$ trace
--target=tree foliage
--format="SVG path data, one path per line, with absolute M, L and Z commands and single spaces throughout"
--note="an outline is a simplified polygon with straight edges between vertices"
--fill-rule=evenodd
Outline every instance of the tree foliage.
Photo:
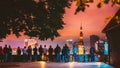
M 76 14 L 80 11 L 85 11 L 86 7 L 88 7 L 90 6 L 86 3 L 93 3 L 94 0 L 0 0 L 0 32 L 0 39 L 6 38 L 9 34 L 14 34 L 18 37 L 22 35 L 19 34 L 22 32 L 26 35 L 30 36 L 31 37 L 37 37 L 41 40 L 46 40 L 50 38 L 52 40 L 56 37 L 60 36 L 58 32 L 58 30 L 63 29 L 63 27 L 64 23 L 62 19 L 63 19 L 63 15 L 65 14 L 65 7 L 70 7 L 72 1 L 76 1 L 77 5 L 77 7 L 75 11 L 75 15 Z M 103 4 L 107 4 L 111 1 L 112 1 L 113 5 L 111 6 L 116 5 L 120 6 L 120 1 L 118 0 L 100 0 L 100 2 L 97 6 L 100 8 Z
M 45 40 L 50 38 L 52 41 L 55 37 L 60 36 L 58 32 L 58 30 L 63 29 L 63 27 L 64 23 L 62 19 L 63 19 L 63 16 L 65 12 L 65 7 L 70 7 L 70 2 L 72 1 L 68 0 L 38 0 L 37 2 L 33 0 L 0 0 L 0 10 L 1 8 L 0 13 L 0 39 L 8 37 L 6 36 L 13 33 L 18 37 L 22 35 L 19 34 L 22 32 L 26 35 L 30 36 L 31 37 L 37 37 L 42 40 Z
M 96 0 L 74 0 L 76 3 L 77 7 L 75 11 L 75 15 L 76 14 L 81 11 L 84 12 L 87 6 L 88 7 L 89 7 L 88 3 L 92 3 Z M 120 0 L 100 0 L 100 1 L 97 6 L 99 8 L 101 8 L 104 4 L 108 4 L 110 2 L 113 4 L 110 6 L 116 6 L 120 7 Z

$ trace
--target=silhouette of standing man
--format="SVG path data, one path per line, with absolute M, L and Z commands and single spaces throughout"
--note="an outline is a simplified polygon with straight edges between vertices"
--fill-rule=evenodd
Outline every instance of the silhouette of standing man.
M 9 53 L 8 49 L 7 44 L 5 44 L 4 51 L 5 60 L 3 61 L 8 62 L 8 53 Z
M 94 62 L 95 61 L 95 57 L 94 52 L 95 54 L 95 48 L 92 46 L 90 49 L 90 50 L 91 62 Z
M 42 61 L 42 57 L 43 51 L 42 45 L 40 45 L 39 50 L 40 61 Z
M 48 50 L 49 54 L 49 61 L 53 61 L 53 49 L 51 45 L 50 46 Z

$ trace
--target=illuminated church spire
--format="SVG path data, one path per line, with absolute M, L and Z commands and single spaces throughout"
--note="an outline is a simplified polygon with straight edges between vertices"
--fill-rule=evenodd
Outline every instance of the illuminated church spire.
M 78 55 L 84 54 L 84 48 L 83 35 L 82 26 L 81 24 L 80 31 L 80 38 L 78 39 L 80 39 L 78 43 Z
M 84 46 L 83 37 L 82 25 L 81 24 L 80 31 L 80 38 L 78 39 L 80 39 L 78 43 L 78 46 Z

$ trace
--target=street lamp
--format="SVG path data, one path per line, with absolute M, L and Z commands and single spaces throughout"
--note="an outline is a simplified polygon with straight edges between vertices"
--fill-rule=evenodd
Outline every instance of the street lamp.
M 117 23 L 120 24 L 120 17 L 118 16 L 115 17 Z

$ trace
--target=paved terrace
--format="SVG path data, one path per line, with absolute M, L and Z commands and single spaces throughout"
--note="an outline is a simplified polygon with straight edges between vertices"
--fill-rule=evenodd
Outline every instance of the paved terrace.
M 99 62 L 84 62 L 86 63 L 78 62 L 74 62 L 62 63 L 48 62 L 41 61 L 37 62 L 12 62 L 4 63 L 0 63 L 0 68 L 112 68 L 112 66 L 110 66 L 110 65 Z

